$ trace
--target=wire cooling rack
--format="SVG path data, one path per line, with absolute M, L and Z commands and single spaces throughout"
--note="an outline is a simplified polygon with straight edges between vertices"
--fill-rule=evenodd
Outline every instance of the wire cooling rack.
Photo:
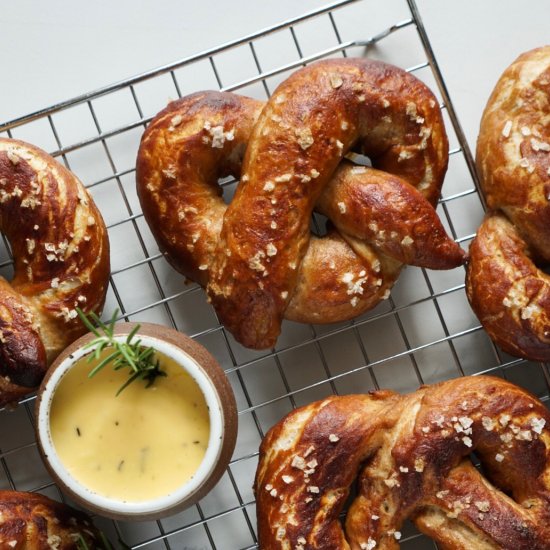
M 449 169 L 438 211 L 450 234 L 466 248 L 484 214 L 472 158 L 414 1 L 395 2 L 381 13 L 372 8 L 373 0 L 343 0 L 196 55 L 1 125 L 0 134 L 29 141 L 50 152 L 86 182 L 108 225 L 112 251 L 112 277 L 105 310 L 107 315 L 118 306 L 124 319 L 162 323 L 182 330 L 207 347 L 222 364 L 236 393 L 239 412 L 239 439 L 228 470 L 214 490 L 193 508 L 159 522 L 128 523 L 96 518 L 98 525 L 114 540 L 119 538 L 133 548 L 159 549 L 232 550 L 256 548 L 255 506 L 252 488 L 260 440 L 270 426 L 293 408 L 334 393 L 361 392 L 383 387 L 405 392 L 416 389 L 418 385 L 465 375 L 491 373 L 521 384 L 547 402 L 550 391 L 550 375 L 546 365 L 515 359 L 493 346 L 464 298 L 464 268 L 439 272 L 407 267 L 392 291 L 390 299 L 354 321 L 328 326 L 310 326 L 285 322 L 276 349 L 260 352 L 243 349 L 221 326 L 198 285 L 187 285 L 162 257 L 143 218 L 135 192 L 134 165 L 139 139 L 147 123 L 170 99 L 201 89 L 235 90 L 264 100 L 281 80 L 297 68 L 320 57 L 370 56 L 405 68 L 427 83 L 439 98 L 451 144 Z M 34 438 L 33 397 L 23 400 L 15 411 L 0 411 L 0 487 L 41 492 L 59 500 L 66 500 L 49 477 L 40 460 Z M 435 544 L 406 525 L 401 542 L 402 549 L 435 549 Z M 0 273 L 9 279 L 13 269 L 8 244 L 0 242 Z M 236 183 L 227 181 L 227 190 Z

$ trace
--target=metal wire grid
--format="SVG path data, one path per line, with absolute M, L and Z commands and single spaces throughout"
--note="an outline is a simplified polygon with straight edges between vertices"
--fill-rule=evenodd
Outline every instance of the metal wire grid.
M 291 70 L 316 59 L 338 55 L 371 55 L 381 57 L 390 52 L 389 61 L 405 66 L 402 59 L 394 59 L 391 44 L 413 43 L 424 59 L 407 67 L 439 93 L 452 144 L 450 167 L 438 210 L 450 233 L 466 247 L 483 212 L 473 161 L 414 0 L 403 0 L 397 7 L 396 22 L 377 28 L 367 39 L 343 40 L 349 20 L 364 21 L 365 9 L 373 8 L 373 0 L 343 0 L 191 57 L 1 125 L 0 134 L 28 140 L 48 150 L 86 182 L 106 219 L 111 240 L 113 269 L 106 313 L 118 306 L 122 318 L 165 323 L 183 331 L 208 347 L 223 365 L 235 391 L 239 410 L 239 439 L 228 470 L 216 488 L 196 506 L 167 520 L 130 524 L 96 518 L 98 524 L 115 540 L 119 538 L 135 549 L 257 549 L 254 500 L 251 489 L 260 439 L 271 425 L 290 409 L 330 394 L 363 391 L 383 387 L 409 392 L 420 384 L 468 374 L 492 373 L 503 376 L 530 389 L 545 401 L 550 397 L 550 374 L 546 365 L 527 362 L 507 356 L 490 342 L 464 300 L 464 269 L 441 273 L 409 268 L 403 273 L 388 301 L 354 321 L 322 327 L 285 323 L 277 347 L 267 352 L 256 352 L 240 347 L 219 323 L 200 288 L 193 284 L 182 289 L 181 278 L 166 265 L 143 219 L 135 193 L 133 159 L 142 130 L 167 99 L 166 90 L 178 96 L 205 87 L 236 90 L 264 99 Z M 50 479 L 38 457 L 33 430 L 33 397 L 28 397 L 15 412 L 0 411 L 0 487 L 36 491 L 67 501 Z M 432 548 L 436 545 L 407 526 L 401 543 L 403 548 Z M 8 243 L 4 240 L 1 252 L 0 273 L 9 278 L 13 267 Z M 255 73 L 239 78 L 240 57 L 245 52 Z M 282 64 L 279 56 L 286 48 L 295 52 L 292 59 Z M 236 183 L 230 179 L 221 184 L 229 196 Z M 318 47 L 319 27 L 330 45 Z M 270 39 L 277 37 L 277 55 L 274 63 Z M 464 210 L 474 210 L 474 216 L 464 224 Z M 224 70 L 225 65 L 238 68 L 233 75 Z M 317 31 L 306 28 L 315 22 Z M 152 86 L 146 95 L 141 87 Z

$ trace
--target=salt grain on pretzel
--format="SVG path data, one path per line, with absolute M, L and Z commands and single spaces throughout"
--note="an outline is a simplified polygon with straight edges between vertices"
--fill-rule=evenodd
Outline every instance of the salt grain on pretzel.
M 467 293 L 472 307 L 492 339 L 510 354 L 534 360 L 550 361 L 550 278 L 540 269 L 550 261 L 550 45 L 523 54 L 504 72 L 490 97 L 482 118 L 477 147 L 477 164 L 481 184 L 489 210 L 470 248 L 470 262 L 467 279 Z
M 259 544 L 262 550 L 304 549 L 343 550 L 366 548 L 381 550 L 397 550 L 402 524 L 409 518 L 445 550 L 500 549 L 529 550 L 549 550 L 550 538 L 550 413 L 544 405 L 528 392 L 502 379 L 481 376 L 462 378 L 424 387 L 409 395 L 402 396 L 389 391 L 379 391 L 366 395 L 333 396 L 293 411 L 271 429 L 262 442 L 255 483 Z M 307 476 L 296 467 L 309 447 L 317 463 L 315 471 Z M 340 520 L 345 503 L 357 479 L 357 495 L 347 512 L 344 529 Z M 467 456 L 474 451 L 483 465 L 483 475 L 474 466 Z M 277 491 L 279 499 L 276 503 L 264 494 L 266 485 Z M 337 446 L 329 438 L 334 432 L 338 434 Z M 293 476 L 293 484 L 284 483 L 287 475 Z M 427 435 L 422 429 L 427 426 L 431 428 Z
M 0 277 L 0 405 L 16 400 L 39 384 L 49 364 L 61 350 L 86 331 L 77 316 L 76 307 L 89 311 L 99 312 L 105 300 L 109 273 L 109 250 L 107 232 L 101 216 L 84 187 L 74 175 L 37 147 L 13 139 L 0 139 L 0 229 L 9 240 L 14 260 L 14 276 L 11 283 Z
M 430 90 L 413 76 L 393 66 L 360 58 L 319 61 L 297 72 L 279 86 L 267 104 L 229 93 L 203 92 L 172 103 L 151 122 L 142 139 L 137 164 L 137 186 L 144 214 L 160 247 L 174 267 L 206 288 L 219 317 L 240 343 L 257 349 L 274 345 L 283 317 L 300 322 L 327 323 L 355 317 L 387 297 L 403 263 L 446 269 L 463 263 L 462 249 L 447 236 L 434 210 L 447 165 L 448 147 L 441 114 Z M 310 221 L 313 208 L 329 217 L 333 226 L 324 238 L 310 237 Z M 241 179 L 233 200 L 228 208 L 221 197 L 217 179 L 229 174 Z M 351 149 L 365 151 L 379 170 L 352 166 L 341 159 Z M 219 143 L 211 139 L 214 127 Z

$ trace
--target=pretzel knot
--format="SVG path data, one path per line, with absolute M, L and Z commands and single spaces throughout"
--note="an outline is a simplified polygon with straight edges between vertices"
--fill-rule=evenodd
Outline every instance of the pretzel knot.
M 330 323 L 355 317 L 387 297 L 403 263 L 447 269 L 463 263 L 464 253 L 447 235 L 434 210 L 447 165 L 448 145 L 440 110 L 432 93 L 415 77 L 396 67 L 364 59 L 323 60 L 298 71 L 281 84 L 267 103 L 227 93 L 209 92 L 195 94 L 174 102 L 155 117 L 142 138 L 137 164 L 137 187 L 144 214 L 159 245 L 172 265 L 192 280 L 205 287 L 222 322 L 246 347 L 263 348 L 274 345 L 283 318 L 307 323 Z M 217 179 L 229 175 L 241 178 L 234 197 L 228 208 L 221 197 Z M 314 208 L 333 222 L 324 238 L 310 237 L 311 214 Z M 344 155 L 353 149 L 369 155 L 375 169 L 343 162 Z
M 467 293 L 472 307 L 492 339 L 509 353 L 533 360 L 550 361 L 550 279 L 537 265 L 547 265 L 550 260 L 550 45 L 523 54 L 502 74 L 487 104 L 481 122 L 476 158 L 481 184 L 489 209 L 470 248 L 470 263 L 467 274 Z
M 85 312 L 101 310 L 106 296 L 109 273 L 109 246 L 106 227 L 100 214 L 85 188 L 75 176 L 42 150 L 17 140 L 0 139 L 0 228 L 9 240 L 14 259 L 14 277 L 9 283 L 0 276 L 0 405 L 16 400 L 39 384 L 50 362 L 68 345 L 87 330 L 79 320 L 75 307 L 79 307 Z
M 401 396 L 390 391 L 379 391 L 366 395 L 333 396 L 293 411 L 270 430 L 262 442 L 255 484 L 260 549 L 265 550 L 285 549 L 300 550 L 389 550 L 398 548 L 403 522 L 408 518 L 446 550 L 498 549 L 548 550 L 550 544 L 550 412 L 533 395 L 501 379 L 481 376 L 461 378 L 422 388 L 412 394 Z M 357 494 L 347 513 L 344 533 L 339 516 L 359 473 Z M 483 474 L 474 467 L 468 457 L 473 451 L 482 462 Z

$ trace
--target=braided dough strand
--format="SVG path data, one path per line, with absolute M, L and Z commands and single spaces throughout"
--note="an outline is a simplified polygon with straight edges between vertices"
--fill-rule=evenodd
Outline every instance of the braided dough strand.
M 109 273 L 109 248 L 106 228 L 100 214 L 86 190 L 76 177 L 43 151 L 33 146 L 17 140 L 0 139 L 0 229 L 9 239 L 14 259 L 14 277 L 10 284 L 0 277 L 0 388 L 0 403 L 9 402 L 38 385 L 48 365 L 60 351 L 86 331 L 76 314 L 76 306 L 85 311 L 100 311 L 105 299 Z
M 476 159 L 481 185 L 490 209 L 470 247 L 471 259 L 467 275 L 467 293 L 472 307 L 492 339 L 509 353 L 533 360 L 550 361 L 550 289 L 548 276 L 536 266 L 550 262 L 550 45 L 523 54 L 503 73 L 490 97 L 481 120 Z
M 523 390 L 501 379 L 481 376 L 454 380 L 424 387 L 409 395 L 402 396 L 386 391 L 365 395 L 333 396 L 294 411 L 272 428 L 262 442 L 255 484 L 260 547 L 264 550 L 286 549 L 321 550 L 397 549 L 401 526 L 408 517 L 447 550 L 515 548 L 525 550 L 548 550 L 550 531 L 550 413 L 536 398 Z M 339 519 L 352 484 L 359 474 L 358 494 L 348 510 L 344 531 Z M 474 451 L 482 463 L 486 478 L 476 471 L 467 456 Z
M 437 198 L 447 159 L 447 144 L 439 111 L 431 93 L 411 75 L 385 64 L 356 60 L 344 64 L 334 61 L 315 64 L 304 70 L 305 92 L 300 91 L 301 78 L 281 87 L 267 105 L 245 97 L 219 92 L 199 92 L 172 103 L 154 118 L 143 136 L 137 161 L 137 187 L 144 214 L 162 251 L 177 270 L 206 288 L 221 319 L 240 342 L 251 347 L 268 347 L 278 335 L 281 313 L 284 318 L 309 323 L 328 323 L 353 318 L 386 298 L 404 263 L 435 268 L 451 268 L 464 262 L 464 252 L 447 235 L 432 206 Z M 404 177 L 339 161 L 350 146 L 367 151 L 377 168 L 390 169 Z M 333 225 L 322 239 L 308 234 L 312 207 L 329 217 Z M 229 209 L 222 198 L 217 179 L 230 175 L 241 179 Z M 313 107 L 307 86 L 319 85 L 326 95 Z M 377 92 L 367 93 L 378 80 L 385 82 Z M 342 107 L 345 113 L 336 120 L 334 116 Z M 400 97 L 408 89 L 408 103 Z M 405 136 L 395 130 L 404 127 Z

